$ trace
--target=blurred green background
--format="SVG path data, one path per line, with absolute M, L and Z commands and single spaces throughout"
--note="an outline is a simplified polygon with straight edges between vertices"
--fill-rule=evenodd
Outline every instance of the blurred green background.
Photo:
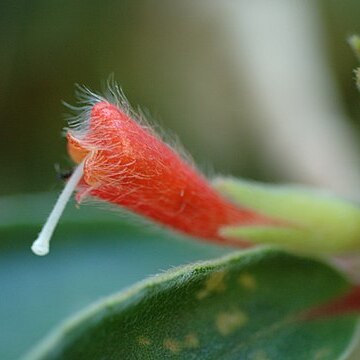
M 74 83 L 84 84 L 99 91 L 102 83 L 112 72 L 134 106 L 138 104 L 147 109 L 166 131 L 176 133 L 185 147 L 206 172 L 217 172 L 266 180 L 287 180 L 286 176 L 270 167 L 263 169 L 261 151 L 258 147 L 257 131 L 263 131 L 260 125 L 249 130 L 246 125 L 258 117 L 257 109 L 248 93 L 249 79 L 241 80 L 248 69 L 235 66 L 232 45 L 243 46 L 237 40 L 232 44 L 224 30 L 227 18 L 215 10 L 210 11 L 213 1 L 186 2 L 152 1 L 11 1 L 3 0 L 0 5 L 0 103 L 1 115 L 0 146 L 0 194 L 8 194 L 52 190 L 57 182 L 53 164 L 69 165 L 61 132 L 66 124 L 62 115 L 67 111 L 60 100 L 74 104 Z M 358 138 L 359 134 L 360 104 L 352 73 L 356 60 L 346 44 L 346 37 L 353 32 L 360 32 L 360 3 L 355 0 L 344 1 L 315 1 L 319 20 L 324 35 L 326 56 L 349 122 L 353 123 Z M 271 52 L 266 62 L 271 60 Z
M 95 90 L 101 90 L 101 84 L 112 72 L 133 105 L 148 109 L 154 121 L 170 133 L 175 133 L 203 170 L 210 175 L 219 173 L 270 181 L 296 181 L 320 185 L 354 197 L 359 194 L 360 98 L 351 73 L 358 63 L 346 43 L 347 36 L 360 31 L 360 4 L 359 0 L 337 1 L 327 0 L 310 2 L 281 0 L 267 1 L 149 1 L 86 1 L 3 0 L 0 4 L 0 246 L 0 359 L 15 359 L 62 319 L 100 297 L 119 290 L 149 275 L 179 264 L 217 256 L 230 250 L 175 237 L 119 218 L 116 214 L 84 207 L 77 211 L 71 203 L 54 237 L 52 254 L 46 259 L 35 258 L 29 248 L 55 199 L 55 195 L 21 195 L 58 190 L 62 185 L 53 166 L 58 163 L 65 168 L 71 167 L 61 132 L 66 125 L 63 114 L 67 112 L 61 101 L 75 104 L 74 83 L 84 84 Z M 261 80 L 271 79 L 272 90 L 264 90 Z M 304 84 L 291 82 L 292 75 L 298 75 L 297 81 L 310 77 Z M 316 109 L 303 116 L 301 109 Z M 324 103 L 326 107 L 322 113 L 318 108 Z M 281 105 L 290 105 L 290 115 L 285 108 Z M 325 69 L 318 79 L 313 76 Z

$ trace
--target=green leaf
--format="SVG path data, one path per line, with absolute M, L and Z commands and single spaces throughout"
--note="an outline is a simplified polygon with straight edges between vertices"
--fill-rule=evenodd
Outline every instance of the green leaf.
M 85 359 L 247 359 L 294 359 L 340 359 L 350 349 L 358 318 L 349 315 L 324 319 L 301 321 L 298 316 L 303 311 L 342 294 L 349 289 L 350 284 L 337 272 L 329 266 L 316 261 L 291 255 L 272 249 L 263 248 L 234 254 L 218 260 L 182 267 L 150 279 L 124 292 L 104 300 L 64 323 L 25 359 L 31 360 L 50 359 L 80 360 Z
M 236 239 L 252 241 L 256 243 L 275 244 L 294 252 L 312 254 L 342 254 L 360 250 L 360 207 L 352 203 L 338 198 L 324 191 L 311 189 L 295 186 L 281 186 L 262 184 L 248 181 L 220 178 L 214 182 L 215 187 L 224 194 L 241 205 L 283 222 L 285 226 L 248 226 L 226 227 L 221 230 L 223 235 Z
M 168 231 L 144 224 L 138 220 L 125 218 L 112 211 L 105 211 L 93 206 L 81 206 L 78 210 L 73 203 L 69 204 L 57 228 L 52 241 L 52 250 L 47 257 L 37 257 L 29 249 L 54 203 L 57 194 L 30 195 L 0 197 L 0 360 L 17 359 L 61 321 L 65 318 L 103 297 L 120 290 L 148 276 L 181 264 L 217 257 L 232 250 L 230 249 L 176 236 Z

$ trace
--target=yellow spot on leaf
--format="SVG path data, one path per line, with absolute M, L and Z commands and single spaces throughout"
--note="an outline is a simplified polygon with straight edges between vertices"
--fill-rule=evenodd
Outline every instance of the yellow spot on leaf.
M 180 352 L 182 347 L 180 342 L 175 339 L 167 338 L 163 341 L 163 344 L 164 348 L 175 354 L 179 353 Z
M 244 325 L 245 325 L 248 320 L 248 319 L 247 315 L 243 312 L 237 309 L 237 310 L 226 312 L 222 312 L 217 315 L 216 320 L 216 324 L 217 328 L 221 335 L 226 336 L 232 333 Z
M 317 350 L 314 355 L 314 360 L 323 360 L 329 358 L 329 356 L 331 353 L 331 349 L 329 348 L 324 348 Z
M 251 357 L 251 360 L 270 360 L 270 359 L 267 355 L 265 351 L 261 350 L 256 351 Z
M 151 340 L 147 337 L 143 336 L 139 336 L 138 339 L 138 341 L 139 345 L 146 346 L 151 345 Z
M 196 334 L 194 333 L 190 333 L 186 335 L 184 341 L 184 347 L 189 348 L 197 348 L 199 345 L 199 340 Z
M 226 273 L 225 271 L 219 271 L 212 273 L 205 281 L 204 288 L 199 291 L 196 295 L 197 299 L 201 300 L 205 298 L 212 293 L 220 293 L 225 291 L 226 287 L 224 280 Z
M 242 273 L 238 278 L 238 283 L 243 287 L 250 290 L 255 290 L 257 287 L 257 283 L 256 278 L 252 275 L 248 273 Z

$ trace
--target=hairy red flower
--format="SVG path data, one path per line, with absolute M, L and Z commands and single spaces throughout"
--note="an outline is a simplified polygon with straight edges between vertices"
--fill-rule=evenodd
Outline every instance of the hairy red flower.
M 88 196 L 100 199 L 123 207 L 156 222 L 191 236 L 208 240 L 222 242 L 232 242 L 220 236 L 219 229 L 224 226 L 241 224 L 245 225 L 270 224 L 274 221 L 250 210 L 237 206 L 219 194 L 193 165 L 182 157 L 170 146 L 163 141 L 149 126 L 144 123 L 139 115 L 132 111 L 122 94 L 116 87 L 110 94 L 115 95 L 109 100 L 88 92 L 80 115 L 72 122 L 67 134 L 67 142 L 68 153 L 74 162 L 81 165 L 83 172 L 77 186 L 77 198 L 79 202 Z M 235 241 L 237 246 L 247 246 L 246 242 Z

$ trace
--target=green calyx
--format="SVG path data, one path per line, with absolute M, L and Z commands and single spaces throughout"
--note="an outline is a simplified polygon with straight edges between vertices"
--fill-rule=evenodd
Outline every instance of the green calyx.
M 254 182 L 225 178 L 220 178 L 214 181 L 214 186 L 222 193 L 241 206 L 285 223 L 280 226 L 235 226 L 222 228 L 221 232 L 223 236 L 233 239 L 245 240 L 256 243 L 277 245 L 294 252 L 318 255 L 319 254 L 342 254 L 360 250 L 360 208 L 354 204 L 336 197 L 325 192 L 294 186 L 267 185 Z

